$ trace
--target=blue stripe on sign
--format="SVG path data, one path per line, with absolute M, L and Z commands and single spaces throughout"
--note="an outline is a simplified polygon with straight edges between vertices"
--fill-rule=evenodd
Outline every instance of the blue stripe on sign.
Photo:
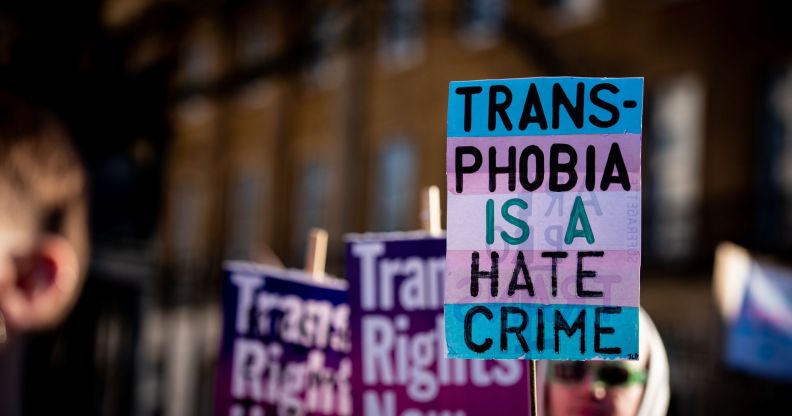
M 568 77 L 545 77 L 514 79 L 466 81 L 450 82 L 449 90 L 447 137 L 517 136 L 538 136 L 576 134 L 605 134 L 642 133 L 643 78 L 590 78 Z M 565 96 L 572 106 L 576 106 L 580 83 L 582 88 L 582 116 L 571 117 L 562 100 L 556 99 L 557 106 L 553 101 L 555 83 L 559 87 L 557 97 Z M 538 106 L 528 106 L 524 126 L 519 126 L 533 85 L 544 116 L 539 118 Z M 494 126 L 490 127 L 490 101 L 496 104 L 493 109 L 507 100 L 507 95 L 511 96 L 510 104 L 504 108 L 507 121 L 497 112 L 493 113 Z M 466 100 L 469 100 L 470 116 L 466 127 Z M 558 127 L 553 126 L 553 112 L 557 113 Z M 546 127 L 536 120 L 541 119 L 546 120 Z M 618 121 L 613 117 L 618 112 Z
M 502 303 L 481 303 L 477 304 L 445 304 L 445 331 L 449 358 L 482 359 L 514 359 L 518 358 L 552 360 L 626 359 L 636 359 L 638 355 L 638 308 L 588 305 L 557 305 Z M 468 336 L 465 332 L 466 320 L 471 326 Z M 524 321 L 526 326 L 520 330 Z

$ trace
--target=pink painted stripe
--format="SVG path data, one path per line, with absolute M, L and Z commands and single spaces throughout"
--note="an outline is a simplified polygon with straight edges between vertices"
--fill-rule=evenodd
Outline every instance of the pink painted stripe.
M 453 250 L 447 252 L 445 298 L 445 304 L 499 303 L 581 304 L 594 305 L 639 306 L 640 298 L 640 250 L 618 251 L 605 251 L 604 257 L 586 257 L 583 261 L 583 270 L 596 271 L 597 277 L 583 279 L 583 290 L 603 292 L 603 298 L 579 297 L 577 293 L 577 251 L 567 251 L 569 257 L 558 260 L 557 271 L 557 296 L 553 298 L 551 287 L 551 269 L 552 259 L 541 257 L 541 251 L 523 251 L 534 288 L 534 297 L 529 296 L 528 290 L 519 290 L 512 296 L 508 297 L 508 289 L 516 261 L 517 251 L 497 251 L 499 255 L 499 288 L 497 296 L 491 297 L 489 279 L 479 279 L 479 295 L 473 298 L 470 293 L 471 256 L 473 251 L 465 250 Z M 489 272 L 491 264 L 490 252 L 480 251 L 480 270 Z M 524 280 L 520 277 L 519 283 L 524 284 Z
M 533 140 L 538 141 L 560 142 L 570 140 L 581 140 L 593 138 L 599 138 L 600 140 L 609 139 L 616 137 L 627 138 L 640 141 L 642 134 L 630 133 L 613 134 L 584 134 L 562 135 L 549 135 L 527 136 L 473 136 L 469 137 L 465 136 L 447 136 L 448 141 L 470 140 L 481 141 L 487 141 L 501 139 L 511 139 L 519 141 Z
M 520 152 L 528 146 L 535 145 L 540 148 L 544 156 L 544 181 L 540 188 L 533 192 L 548 192 L 550 155 L 551 144 L 562 142 L 573 146 L 577 154 L 576 170 L 578 174 L 578 187 L 585 189 L 586 149 L 590 145 L 595 147 L 595 156 L 596 190 L 600 190 L 600 181 L 612 143 L 618 143 L 633 189 L 640 190 L 641 148 L 640 135 L 625 134 L 623 135 L 588 135 L 529 137 L 528 141 L 525 137 L 464 138 L 456 138 L 447 142 L 447 167 L 449 192 L 456 193 L 455 156 L 456 148 L 460 146 L 473 146 L 479 149 L 482 155 L 482 165 L 477 173 L 464 175 L 464 194 L 489 193 L 488 185 L 489 147 L 495 147 L 498 167 L 507 165 L 509 147 L 514 146 L 516 150 L 516 163 L 519 164 Z M 508 175 L 501 174 L 496 177 L 497 187 L 495 192 L 504 193 L 510 192 L 508 188 Z M 535 160 L 532 156 L 529 161 L 529 180 L 534 178 Z M 520 186 L 518 173 L 515 193 L 524 189 Z M 620 186 L 611 185 L 610 190 L 622 190 Z M 566 175 L 562 174 L 560 179 L 566 180 Z M 466 162 L 473 157 L 465 156 Z
M 464 178 L 464 188 L 463 193 L 456 193 L 456 175 L 453 173 L 447 173 L 447 190 L 450 194 L 457 195 L 503 194 L 513 194 L 517 195 L 531 193 L 549 193 L 549 173 L 545 171 L 545 179 L 539 188 L 531 192 L 527 192 L 520 186 L 518 177 L 514 192 L 509 191 L 508 182 L 508 175 L 498 175 L 496 178 L 496 192 L 490 192 L 489 187 L 489 177 L 488 173 L 467 175 Z M 570 192 L 583 193 L 583 192 L 608 192 L 623 191 L 623 187 L 619 184 L 612 183 L 608 188 L 608 191 L 601 191 L 599 181 L 602 172 L 598 172 L 595 189 L 592 191 L 586 189 L 585 181 L 579 172 L 577 184 Z M 629 191 L 641 191 L 642 187 L 641 182 L 641 176 L 640 172 L 628 172 L 628 176 L 631 186 Z M 564 182 L 568 179 L 565 174 L 559 178 Z

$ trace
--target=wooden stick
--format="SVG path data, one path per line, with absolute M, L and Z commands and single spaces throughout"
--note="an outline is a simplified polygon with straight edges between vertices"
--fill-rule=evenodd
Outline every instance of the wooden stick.
M 0 313 L 0 344 L 2 344 L 6 342 L 7 338 L 7 331 L 5 323 L 5 319 L 1 311 Z
M 312 276 L 315 281 L 320 281 L 324 280 L 327 251 L 328 237 L 328 233 L 324 229 L 318 228 L 312 228 L 309 232 L 306 252 L 305 269 Z
M 528 360 L 530 368 L 530 379 L 531 401 L 531 410 L 530 412 L 531 416 L 538 416 L 538 402 L 537 385 L 537 381 L 536 360 Z
M 284 268 L 285 266 L 281 260 L 268 245 L 264 244 L 258 246 L 253 256 L 253 260 L 258 263 L 278 268 Z
M 440 195 L 439 188 L 435 185 L 424 188 L 422 192 L 420 217 L 422 226 L 422 229 L 434 236 L 442 234 L 440 200 Z

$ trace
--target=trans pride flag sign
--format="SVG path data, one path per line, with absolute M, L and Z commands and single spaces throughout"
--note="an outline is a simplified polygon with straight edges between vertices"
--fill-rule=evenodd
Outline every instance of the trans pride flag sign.
M 641 240 L 641 154 L 643 78 L 592 78 L 558 77 L 451 82 L 449 90 L 447 137 L 447 241 L 445 295 L 445 332 L 449 358 L 510 359 L 638 359 L 638 322 Z

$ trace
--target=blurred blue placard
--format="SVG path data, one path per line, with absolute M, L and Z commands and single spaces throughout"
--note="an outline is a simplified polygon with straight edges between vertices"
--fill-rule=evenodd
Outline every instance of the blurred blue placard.
M 309 275 L 299 270 L 286 270 L 244 262 L 226 262 L 224 267 L 223 310 L 223 328 L 215 382 L 215 416 L 294 415 L 330 415 L 349 416 L 352 411 L 350 378 L 352 369 L 348 354 L 350 345 L 348 328 L 349 318 L 346 284 L 328 276 L 321 282 L 317 282 Z
M 725 358 L 727 365 L 764 377 L 792 380 L 792 270 L 783 267 L 752 261 L 743 303 L 736 318 L 729 328 Z

